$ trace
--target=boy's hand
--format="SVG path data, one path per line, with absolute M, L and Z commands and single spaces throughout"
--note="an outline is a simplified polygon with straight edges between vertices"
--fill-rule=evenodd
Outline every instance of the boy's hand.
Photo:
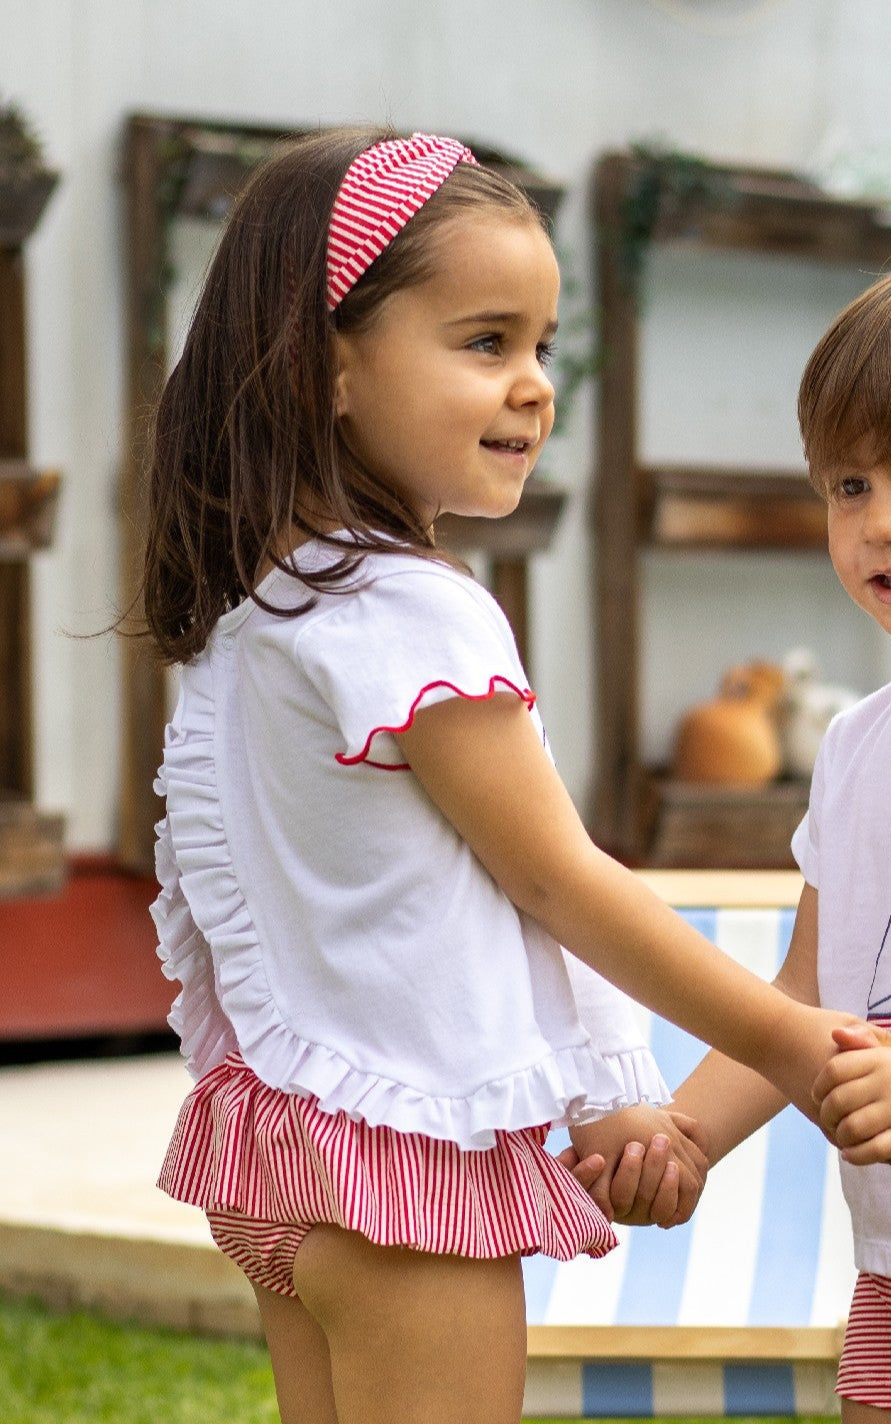
M 688 1220 L 702 1192 L 708 1167 L 704 1137 L 694 1120 L 681 1114 L 640 1104 L 608 1115 L 599 1121 L 572 1129 L 573 1148 L 568 1149 L 557 1159 L 570 1169 L 608 1218 L 632 1225 L 656 1224 L 666 1228 Z
M 873 1024 L 834 1028 L 832 1036 L 841 1051 L 829 1061 L 815 1080 L 813 1094 L 819 1106 L 819 1122 L 825 1133 L 837 1143 L 845 1160 L 858 1165 L 880 1162 L 891 1162 L 891 1035 Z

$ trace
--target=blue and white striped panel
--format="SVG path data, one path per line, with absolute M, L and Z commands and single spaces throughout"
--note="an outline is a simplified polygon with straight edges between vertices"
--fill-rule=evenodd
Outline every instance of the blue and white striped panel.
M 827 1415 L 838 1414 L 834 1365 L 822 1363 L 663 1361 L 654 1362 L 566 1361 L 533 1360 L 529 1363 L 524 1403 L 524 1417 L 609 1418 L 699 1416 L 705 1417 Z
M 789 1108 L 716 1167 L 692 1221 L 670 1231 L 618 1228 L 620 1247 L 601 1262 L 583 1258 L 563 1265 L 539 1256 L 524 1261 L 530 1324 L 587 1325 L 835 1326 L 846 1316 L 855 1277 L 849 1217 L 841 1195 L 836 1156 L 815 1127 Z M 666 1393 L 695 1382 L 708 1398 L 688 1409 L 707 1414 L 709 1401 L 722 1404 L 717 1413 L 794 1413 L 778 1406 L 802 1395 L 802 1366 L 719 1364 L 669 1366 L 587 1362 L 570 1390 L 581 1389 L 582 1403 L 600 1402 L 592 1415 L 686 1412 L 687 1406 L 668 1410 Z M 765 978 L 772 978 L 787 950 L 794 920 L 794 910 L 687 910 L 684 917 L 731 956 Z M 641 1009 L 651 1046 L 669 1085 L 676 1086 L 702 1057 L 704 1046 L 673 1026 Z M 554 1133 L 550 1145 L 558 1151 L 568 1139 L 565 1133 Z M 614 1395 L 623 1407 L 610 1408 Z M 759 1400 L 774 1401 L 761 1410 Z

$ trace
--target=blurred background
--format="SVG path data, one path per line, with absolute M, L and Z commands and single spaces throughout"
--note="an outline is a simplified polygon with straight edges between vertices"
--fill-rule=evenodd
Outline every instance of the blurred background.
M 520 576 L 524 646 L 559 768 L 593 833 L 632 863 L 788 865 L 787 832 L 806 800 L 807 770 L 779 763 L 747 812 L 772 828 L 745 857 L 734 840 L 724 786 L 666 828 L 655 809 L 650 774 L 671 775 L 679 724 L 689 709 L 713 699 L 727 670 L 806 649 L 818 678 L 851 693 L 867 693 L 889 678 L 891 658 L 878 630 L 846 600 L 821 549 L 820 515 L 808 508 L 794 406 L 802 365 L 833 314 L 884 270 L 886 208 L 891 222 L 891 8 L 877 0 L 472 0 L 334 0 L 323 8 L 306 0 L 127 0 L 0 0 L 0 104 L 23 112 L 57 181 L 35 228 L 16 250 L 24 317 L 19 331 L 7 285 L 0 321 L 22 362 L 18 445 L 0 456 L 61 475 L 49 534 L 6 550 L 5 565 L 27 563 L 28 584 L 16 642 L 7 642 L 6 744 L 16 743 L 5 792 L 26 803 L 57 848 L 49 873 L 4 881 L 0 936 L 24 933 L 32 889 L 55 893 L 70 929 L 76 876 L 126 868 L 144 876 L 131 912 L 140 924 L 151 884 L 147 829 L 155 812 L 144 769 L 157 764 L 156 730 L 132 690 L 145 673 L 113 636 L 81 638 L 114 619 L 132 568 L 132 498 L 141 452 L 142 359 L 174 359 L 225 209 L 226 173 L 190 208 L 134 176 L 134 115 L 143 116 L 158 156 L 186 130 L 206 152 L 226 141 L 244 168 L 254 129 L 263 136 L 353 122 L 453 133 L 526 169 L 556 200 L 554 238 L 565 277 L 557 374 L 563 417 L 539 470 L 560 500 L 556 520 L 500 573 Z M 655 535 L 651 516 L 678 470 L 689 475 L 752 471 L 794 481 L 791 534 L 771 535 L 775 496 L 750 479 L 739 502 L 721 486 L 695 490 L 707 527 L 691 537 Z M 632 157 L 612 217 L 637 231 L 636 270 L 606 313 L 602 162 L 608 152 Z M 163 218 L 163 261 L 153 297 L 135 292 L 134 183 L 148 215 Z M 621 567 L 606 580 L 625 608 L 626 644 L 604 588 L 605 546 Z M 742 236 L 714 239 L 722 211 L 742 213 Z M 864 223 L 864 240 L 833 228 L 836 209 Z M 604 402 L 620 452 L 604 460 Z M 488 578 L 493 550 L 472 555 Z M 610 360 L 633 343 L 632 367 Z M 28 684 L 12 705 L 8 678 Z

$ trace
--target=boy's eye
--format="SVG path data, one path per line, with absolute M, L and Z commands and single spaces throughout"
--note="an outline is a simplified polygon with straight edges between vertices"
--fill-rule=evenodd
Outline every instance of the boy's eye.
M 553 359 L 556 351 L 556 344 L 552 341 L 537 344 L 537 359 L 542 367 L 548 366 Z
M 846 498 L 853 498 L 865 492 L 868 487 L 868 483 L 863 477 L 857 476 L 849 476 L 840 480 L 837 488 L 840 495 Z

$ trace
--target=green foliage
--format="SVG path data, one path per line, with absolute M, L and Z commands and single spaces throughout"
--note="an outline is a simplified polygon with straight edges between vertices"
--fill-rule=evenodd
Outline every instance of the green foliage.
M 699 157 L 654 143 L 640 142 L 631 146 L 634 162 L 622 205 L 620 229 L 616 236 L 623 279 L 638 302 L 648 254 L 660 215 L 673 207 L 729 207 L 736 199 L 730 180 Z M 557 393 L 555 434 L 563 433 L 571 406 L 580 389 L 600 374 L 604 358 L 599 338 L 599 314 L 581 301 L 581 284 L 572 276 L 567 254 L 558 254 L 564 275 L 562 305 L 567 314 L 561 319 L 555 373 Z
M 697 156 L 663 147 L 657 144 L 637 143 L 631 148 L 637 162 L 624 198 L 620 239 L 623 274 L 627 283 L 638 292 L 647 254 L 660 213 L 669 205 L 727 206 L 735 200 L 732 185 L 723 175 Z
M 580 390 L 599 375 L 602 363 L 602 355 L 599 342 L 599 323 L 597 314 L 585 300 L 582 284 L 572 270 L 572 262 L 568 253 L 557 250 L 562 275 L 560 307 L 561 312 L 556 354 L 552 374 L 556 392 L 554 434 L 559 436 L 565 432 L 573 404 Z
M 42 142 L 18 104 L 10 103 L 5 104 L 0 100 L 0 178 L 8 179 L 33 175 L 45 171 Z
M 109 1322 L 81 1313 L 58 1315 L 33 1302 L 0 1300 L 0 1421 L 4 1424 L 279 1424 L 271 1370 L 264 1346 L 252 1343 L 190 1336 L 177 1332 Z M 789 1420 L 739 1419 L 734 1424 L 789 1424 Z M 538 1418 L 525 1424 L 573 1424 L 567 1419 Z M 837 1424 L 836 1420 L 800 1419 L 796 1424 Z M 686 1419 L 671 1424 L 714 1424 L 714 1420 Z M 651 1419 L 624 1424 L 654 1424 Z

